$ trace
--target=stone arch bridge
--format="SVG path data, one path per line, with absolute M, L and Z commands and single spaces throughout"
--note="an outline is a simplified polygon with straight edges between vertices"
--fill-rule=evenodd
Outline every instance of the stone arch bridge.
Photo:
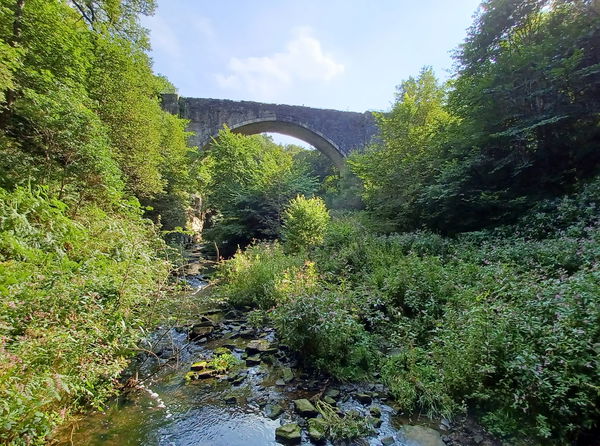
M 191 98 L 179 97 L 175 94 L 163 94 L 162 99 L 163 109 L 190 121 L 188 130 L 194 132 L 191 142 L 201 148 L 207 146 L 225 124 L 234 132 L 248 135 L 266 132 L 280 133 L 301 139 L 327 155 L 337 166 L 341 166 L 345 157 L 354 150 L 360 150 L 371 141 L 378 131 L 374 118 L 370 112 L 361 113 L 276 104 L 270 104 L 254 102 L 199 98 Z

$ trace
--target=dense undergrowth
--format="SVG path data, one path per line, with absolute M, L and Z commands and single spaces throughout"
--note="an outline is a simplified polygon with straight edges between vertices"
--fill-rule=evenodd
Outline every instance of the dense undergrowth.
M 76 409 L 90 405 L 98 407 L 108 395 L 113 394 L 115 381 L 130 357 L 145 327 L 151 326 L 160 313 L 161 297 L 160 284 L 165 285 L 170 269 L 165 246 L 154 226 L 142 217 L 137 202 L 123 203 L 110 213 L 93 205 L 83 207 L 74 215 L 69 215 L 68 206 L 54 198 L 50 198 L 44 189 L 18 188 L 11 193 L 0 188 L 0 292 L 3 297 L 0 308 L 0 441 L 4 444 L 40 444 L 55 425 Z
M 344 379 L 361 379 L 379 371 L 403 410 L 449 416 L 474 408 L 490 431 L 508 437 L 562 443 L 597 425 L 600 365 L 598 360 L 600 333 L 600 272 L 598 262 L 600 255 L 600 180 L 588 184 L 579 194 L 542 202 L 515 225 L 447 238 L 425 231 L 380 235 L 369 229 L 369 219 L 360 214 L 339 215 L 328 225 L 323 244 L 302 255 L 290 253 L 283 243 L 256 244 L 221 266 L 219 292 L 233 304 L 250 306 L 263 313 L 254 320 L 269 319 L 277 328 L 282 341 L 301 353 L 306 363 Z

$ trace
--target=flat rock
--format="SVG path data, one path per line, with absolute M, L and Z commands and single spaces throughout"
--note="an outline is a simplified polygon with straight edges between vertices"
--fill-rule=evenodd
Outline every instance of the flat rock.
M 440 435 L 436 430 L 423 426 L 409 425 L 405 425 L 399 431 L 408 446 L 445 446 L 445 445 Z
M 301 440 L 301 429 L 299 425 L 295 423 L 290 423 L 281 426 L 277 428 L 275 432 L 276 440 L 282 443 L 287 444 L 299 444 Z
M 208 366 L 208 362 L 206 361 L 200 361 L 192 364 L 190 368 L 193 371 L 200 371 L 206 369 Z
M 250 329 L 246 329 L 239 332 L 239 336 L 243 338 L 249 339 L 253 337 L 254 337 L 254 330 Z
M 307 399 L 298 399 L 294 401 L 295 409 L 298 414 L 305 417 L 316 417 L 319 413 L 312 403 Z
M 259 354 L 255 354 L 255 355 L 248 356 L 246 359 L 246 365 L 248 366 L 252 366 L 259 365 L 261 361 L 260 355 Z
M 246 351 L 248 354 L 263 353 L 267 351 L 271 348 L 270 344 L 267 340 L 263 339 L 257 339 L 249 342 L 246 348 Z
M 338 399 L 340 395 L 340 391 L 336 389 L 330 388 L 332 389 L 328 389 L 325 393 L 325 396 L 327 396 L 335 400 L 337 400 Z
M 385 446 L 390 446 L 396 443 L 394 437 L 390 436 L 386 436 L 388 437 L 384 437 L 381 441 L 381 444 Z
M 371 406 L 369 409 L 370 414 L 374 417 L 377 418 L 381 418 L 382 413 L 380 407 L 376 406 Z
M 336 404 L 336 400 L 329 396 L 325 396 L 323 399 L 324 402 L 330 405 L 335 406 Z
M 212 326 L 204 326 L 196 325 L 192 327 L 190 334 L 190 338 L 193 339 L 205 337 L 209 335 L 214 331 L 214 327 Z
M 276 404 L 267 404 L 264 409 L 265 413 L 265 417 L 266 416 L 271 419 L 275 419 L 279 417 L 283 412 L 283 408 L 280 405 Z

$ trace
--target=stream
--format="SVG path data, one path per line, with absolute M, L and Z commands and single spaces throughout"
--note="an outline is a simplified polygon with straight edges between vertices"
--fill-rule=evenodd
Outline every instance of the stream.
M 141 445 L 182 446 L 255 446 L 286 444 L 439 446 L 457 444 L 450 439 L 450 426 L 446 420 L 413 420 L 409 423 L 394 407 L 383 384 L 343 384 L 309 371 L 302 370 L 296 357 L 286 346 L 278 344 L 275 331 L 269 328 L 255 329 L 248 324 L 244 313 L 217 308 L 209 304 L 202 310 L 193 326 L 161 327 L 149 337 L 143 347 L 155 353 L 138 357 L 132 366 L 132 376 L 137 377 L 128 389 L 110 403 L 104 412 L 91 412 L 60 431 L 54 444 L 64 445 L 109 446 Z M 300 406 L 306 402 L 312 407 L 319 400 L 327 400 L 342 418 L 349 416 L 359 419 L 368 419 L 372 429 L 370 435 L 350 441 L 311 440 L 308 432 L 315 414 Z M 237 366 L 226 372 L 207 371 L 198 361 L 209 360 L 224 351 L 238 359 Z M 207 284 L 200 275 L 186 277 L 192 291 L 185 292 L 188 298 L 200 298 Z M 283 438 L 286 434 L 276 430 L 284 425 L 296 426 L 291 438 Z M 190 372 L 193 365 L 198 372 Z

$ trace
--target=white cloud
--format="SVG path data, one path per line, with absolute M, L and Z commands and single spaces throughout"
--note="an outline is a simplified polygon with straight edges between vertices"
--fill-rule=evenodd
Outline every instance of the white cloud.
M 298 28 L 294 30 L 293 37 L 286 45 L 285 51 L 274 54 L 270 56 L 241 58 L 233 57 L 228 62 L 229 74 L 216 74 L 216 79 L 221 88 L 241 90 L 254 97 L 265 100 L 276 97 L 277 93 L 291 86 L 297 81 L 327 82 L 344 72 L 344 66 L 336 61 L 329 55 L 323 52 L 320 42 L 313 36 L 309 28 Z

